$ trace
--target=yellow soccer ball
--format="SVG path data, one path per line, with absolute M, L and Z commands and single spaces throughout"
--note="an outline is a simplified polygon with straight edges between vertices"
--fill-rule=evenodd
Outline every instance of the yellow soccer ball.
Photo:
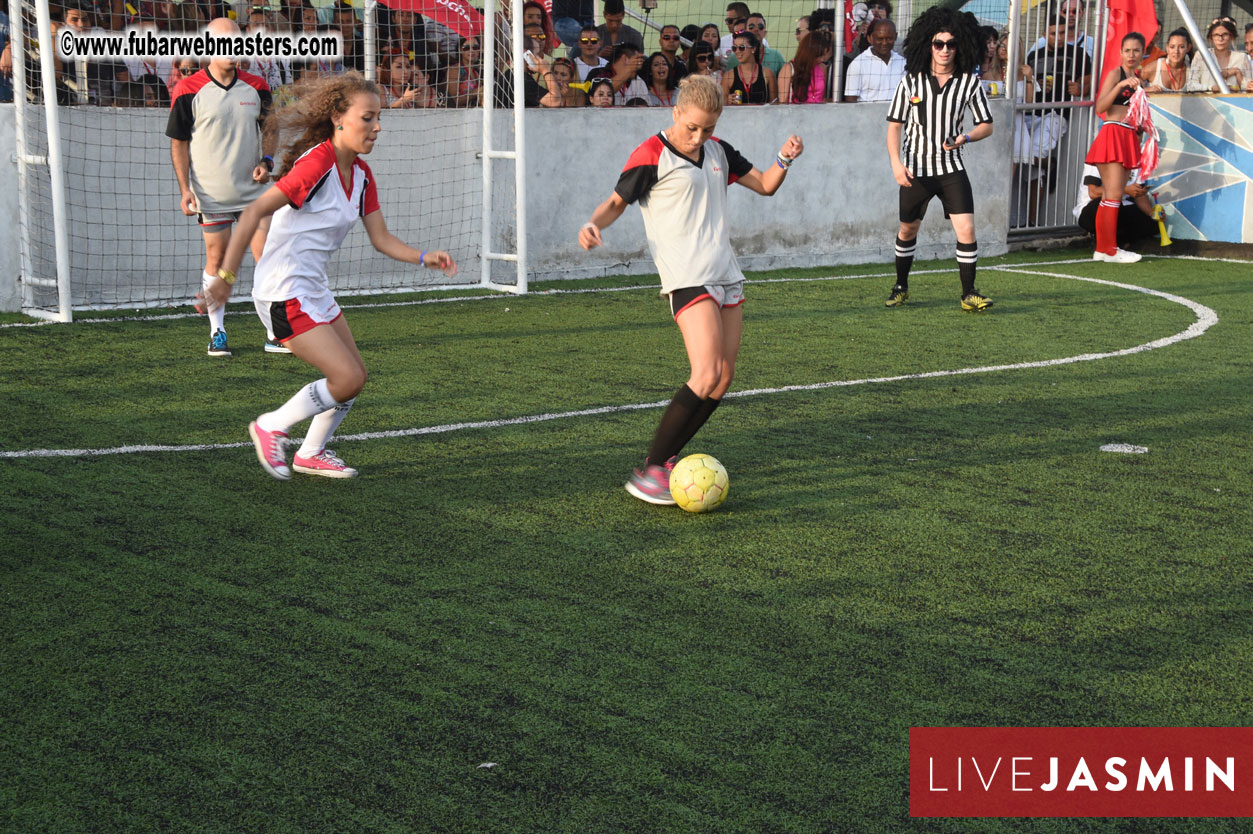
M 671 473 L 669 482 L 671 495 L 682 510 L 695 513 L 707 512 L 719 506 L 726 498 L 729 486 L 728 476 L 724 467 L 717 459 L 705 454 L 694 454 L 685 457 L 677 463 Z

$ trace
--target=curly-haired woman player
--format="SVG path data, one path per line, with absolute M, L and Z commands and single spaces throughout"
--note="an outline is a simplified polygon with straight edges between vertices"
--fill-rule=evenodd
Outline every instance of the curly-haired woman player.
M 355 71 L 299 85 L 294 103 L 271 114 L 274 123 L 266 127 L 300 134 L 286 154 L 277 182 L 244 211 L 233 233 L 217 280 L 209 288 L 211 303 L 224 304 L 251 235 L 264 218 L 274 215 L 266 248 L 256 267 L 253 292 L 255 307 L 271 338 L 287 345 L 296 356 L 317 368 L 326 377 L 310 383 L 279 408 L 259 416 L 249 427 L 259 461 L 271 476 L 286 481 L 294 471 L 327 477 L 348 478 L 358 474 L 325 446 L 367 381 L 367 372 L 350 330 L 327 284 L 327 263 L 360 217 L 374 247 L 388 257 L 454 274 L 457 266 L 448 252 L 414 250 L 388 232 L 380 207 L 375 177 L 360 156 L 371 152 L 381 128 L 379 88 Z M 286 456 L 290 427 L 313 417 L 303 443 L 289 467 Z
M 962 159 L 962 146 L 992 135 L 992 118 L 983 89 L 974 71 L 987 49 L 973 15 L 938 6 L 926 10 L 911 26 L 905 49 L 906 72 L 897 89 L 888 113 L 887 147 L 894 177 L 899 185 L 899 232 L 895 243 L 897 279 L 885 306 L 897 307 L 908 299 L 908 278 L 913 261 L 918 231 L 930 200 L 938 195 L 957 237 L 956 252 L 961 282 L 961 308 L 974 313 L 991 307 L 993 302 L 975 288 L 978 251 L 975 235 L 973 193 Z M 975 127 L 966 133 L 963 122 L 967 108 L 973 113 Z
M 633 496 L 653 504 L 674 505 L 669 490 L 669 472 L 679 452 L 709 418 L 731 384 L 740 342 L 744 278 L 730 245 L 726 213 L 728 185 L 736 182 L 764 196 L 773 195 L 784 182 L 788 168 L 804 149 L 800 138 L 791 135 L 766 173 L 756 169 L 726 142 L 712 135 L 723 108 L 723 94 L 717 82 L 707 76 L 690 75 L 681 81 L 672 114 L 674 125 L 644 141 L 630 156 L 612 195 L 598 206 L 579 234 L 579 244 L 588 250 L 603 243 L 601 231 L 611 225 L 632 202 L 640 202 L 649 247 L 661 278 L 661 294 L 668 297 L 673 316 L 683 336 L 691 370 L 687 383 L 677 392 L 661 418 L 643 466 L 635 470 L 625 486 Z

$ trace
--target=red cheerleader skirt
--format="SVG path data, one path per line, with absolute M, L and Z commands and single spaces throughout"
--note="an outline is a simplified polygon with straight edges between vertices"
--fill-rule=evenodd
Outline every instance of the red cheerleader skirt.
M 1118 122 L 1107 122 L 1100 129 L 1085 158 L 1086 164 L 1097 165 L 1117 162 L 1128 170 L 1139 168 L 1141 163 L 1140 135 L 1136 129 Z

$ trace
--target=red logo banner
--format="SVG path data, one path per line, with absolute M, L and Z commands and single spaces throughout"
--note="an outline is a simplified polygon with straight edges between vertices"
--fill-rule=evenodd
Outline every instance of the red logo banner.
M 910 728 L 910 814 L 917 817 L 1253 817 L 1253 728 Z

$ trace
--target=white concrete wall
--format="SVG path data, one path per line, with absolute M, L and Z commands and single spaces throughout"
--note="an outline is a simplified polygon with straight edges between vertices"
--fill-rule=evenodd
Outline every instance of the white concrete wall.
M 767 199 L 739 186 L 731 188 L 731 239 L 744 269 L 757 269 L 891 261 L 898 222 L 898 189 L 891 172 L 886 149 L 886 103 L 861 103 L 835 106 L 784 106 L 729 108 L 721 117 L 716 133 L 764 171 L 790 133 L 801 135 L 807 149 L 776 196 Z M 640 211 L 633 206 L 604 234 L 605 246 L 588 254 L 577 245 L 577 232 L 598 204 L 610 194 L 631 151 L 652 133 L 672 124 L 669 110 L 638 108 L 605 111 L 590 109 L 527 113 L 529 261 L 533 276 L 540 278 L 650 273 L 656 270 L 648 256 Z M 983 256 L 1007 252 L 1008 196 L 1012 132 L 1009 103 L 999 100 L 991 102 L 996 130 L 991 138 L 973 146 L 964 154 L 976 198 L 977 237 Z M 953 258 L 955 238 L 937 200 L 933 202 L 920 234 L 917 258 Z
M 897 221 L 897 193 L 885 149 L 886 103 L 825 106 L 735 108 L 724 113 L 717 132 L 764 170 L 790 132 L 803 136 L 807 148 L 781 191 L 771 200 L 733 187 L 730 206 L 733 244 L 745 269 L 891 261 Z M 62 128 L 67 146 L 78 150 L 66 158 L 67 178 L 89 196 L 70 201 L 75 304 L 136 305 L 169 297 L 171 285 L 192 296 L 204 255 L 196 223 L 177 212 L 177 187 L 170 164 L 164 112 L 76 107 L 63 110 Z M 587 253 L 577 246 L 577 232 L 598 203 L 609 195 L 630 152 L 652 133 L 671 124 L 668 109 L 587 110 L 532 110 L 527 112 L 528 244 L 532 279 L 653 273 L 638 209 L 632 207 L 606 235 L 606 247 Z M 368 160 L 382 184 L 381 199 L 390 229 L 414 245 L 451 247 L 468 281 L 478 280 L 482 201 L 479 160 L 481 113 L 466 111 L 388 113 L 383 140 Z M 981 254 L 1006 252 L 1010 140 L 1008 104 L 1000 100 L 992 105 L 999 129 L 990 140 L 973 146 L 966 155 L 974 186 Z M 443 280 L 437 275 L 396 264 L 371 251 L 361 230 L 352 233 L 332 272 L 342 292 L 351 287 L 391 287 Z M 0 116 L 0 217 L 17 219 L 12 105 L 3 105 Z M 510 248 L 517 235 L 511 217 L 513 178 L 511 163 L 497 162 L 493 228 L 498 251 Z M 19 308 L 16 222 L 0 223 L 0 310 Z M 919 239 L 919 258 L 953 257 L 953 234 L 935 202 Z M 496 117 L 501 142 L 509 143 L 511 113 Z M 440 141 L 424 138 L 421 129 L 440 125 Z M 497 280 L 511 280 L 508 264 L 493 269 Z M 439 208 L 437 213 L 419 213 L 419 199 Z M 51 248 L 51 240 L 35 240 L 36 255 Z M 239 289 L 248 290 L 248 269 Z

